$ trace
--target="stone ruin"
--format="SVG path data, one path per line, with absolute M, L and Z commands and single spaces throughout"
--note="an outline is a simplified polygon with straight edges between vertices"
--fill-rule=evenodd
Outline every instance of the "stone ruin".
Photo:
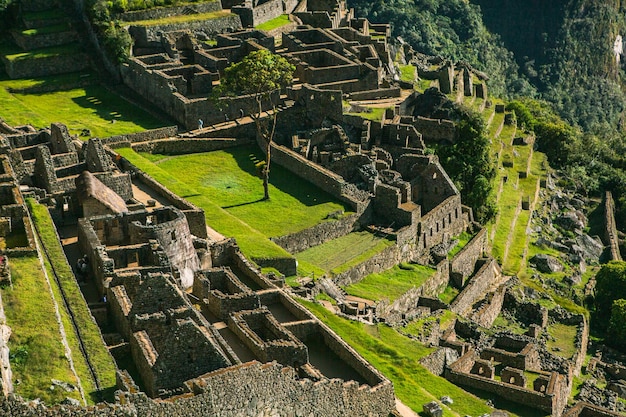
M 29 194 L 47 203 L 58 224 L 77 220 L 78 246 L 88 260 L 88 275 L 103 301 L 104 308 L 91 309 L 98 323 L 117 332 L 104 335 L 115 358 L 131 357 L 140 379 L 136 382 L 125 370 L 118 373 L 118 404 L 100 406 L 100 415 L 116 415 L 121 410 L 134 415 L 148 415 L 159 409 L 169 415 L 196 415 L 199 410 L 233 416 L 277 408 L 301 413 L 386 416 L 395 407 L 392 384 L 304 308 L 294 301 L 281 288 L 283 281 L 266 277 L 241 254 L 234 241 L 207 239 L 207 228 L 202 211 L 166 190 L 143 172 L 122 173 L 100 141 L 94 138 L 79 148 L 62 125 L 53 125 L 56 136 L 44 131 L 2 136 L 10 158 L 4 156 L 4 169 L 18 196 L 17 171 Z M 174 205 L 146 205 L 132 195 L 137 180 Z M 32 406 L 8 399 L 3 406 L 13 408 L 12 415 L 21 415 Z M 56 408 L 41 408 L 38 415 L 54 415 Z M 63 406 L 66 413 L 81 413 L 81 407 Z M 128 167 L 127 161 L 117 158 L 118 165 Z M 150 398 L 166 399 L 167 403 L 157 403 Z M 215 390 L 220 393 L 220 401 L 213 397 Z M 3 365 L 2 378 L 9 374 Z M 313 399 L 326 398 L 322 403 Z

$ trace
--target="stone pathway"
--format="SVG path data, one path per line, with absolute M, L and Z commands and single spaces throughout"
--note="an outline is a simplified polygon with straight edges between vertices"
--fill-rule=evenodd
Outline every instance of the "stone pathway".
M 395 399 L 396 409 L 402 417 L 418 417 L 420 416 L 416 413 L 410 408 L 403 403 L 397 398 Z

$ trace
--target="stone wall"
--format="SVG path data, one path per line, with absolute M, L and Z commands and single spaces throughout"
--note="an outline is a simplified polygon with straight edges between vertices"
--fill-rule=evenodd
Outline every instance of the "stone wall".
M 458 385 L 467 386 L 477 389 L 496 394 L 505 399 L 536 408 L 547 412 L 556 417 L 560 417 L 567 402 L 568 396 L 567 383 L 564 376 L 553 372 L 550 377 L 550 382 L 545 393 L 534 391 L 526 388 L 504 383 L 491 379 L 469 373 L 469 368 L 465 365 L 474 363 L 472 359 L 473 352 L 468 352 L 445 371 L 445 378 L 451 382 Z
M 486 229 L 481 228 L 479 232 L 467 243 L 465 247 L 454 256 L 450 262 L 450 276 L 457 288 L 464 288 L 466 279 L 474 273 L 476 261 L 482 256 L 487 244 L 487 236 Z
M 222 6 L 220 0 L 216 0 L 212 1 L 187 4 L 182 6 L 164 7 L 159 7 L 146 10 L 129 11 L 115 15 L 114 18 L 122 21 L 129 22 L 145 20 L 160 19 L 183 14 L 190 9 L 197 13 L 208 13 L 222 10 Z
M 182 211 L 186 218 L 191 233 L 195 236 L 202 238 L 207 238 L 207 232 L 206 221 L 203 210 L 195 206 L 186 200 L 173 193 L 149 175 L 132 164 L 125 159 L 120 162 L 122 170 L 129 170 L 134 172 L 135 178 L 143 183 L 163 197 L 172 205 Z
M 605 194 L 604 205 L 604 209 L 605 227 L 603 239 L 605 244 L 608 245 L 611 259 L 620 261 L 622 260 L 619 248 L 619 239 L 615 219 L 615 204 L 611 192 L 607 191 Z
M 236 138 L 177 138 L 132 144 L 131 147 L 137 152 L 147 152 L 156 154 L 173 155 L 199 153 L 208 152 L 225 149 L 238 146 L 247 145 L 255 143 L 253 139 L 249 136 L 240 136 Z
M 344 272 L 337 274 L 333 278 L 336 283 L 341 286 L 346 286 L 358 282 L 371 273 L 379 273 L 389 269 L 395 265 L 403 261 L 407 261 L 410 259 L 405 259 L 405 256 L 397 245 L 390 246 L 374 256 Z
M 134 143 L 167 138 L 176 136 L 178 132 L 178 126 L 168 126 L 162 128 L 152 129 L 130 134 L 112 136 L 101 139 L 102 144 L 112 147 L 127 147 Z
M 365 91 L 351 92 L 349 97 L 353 100 L 374 100 L 388 98 L 400 97 L 401 88 L 397 87 L 392 87 L 388 88 L 382 88 L 371 90 Z
M 50 47 L 71 43 L 78 40 L 78 34 L 74 31 L 67 31 L 42 35 L 25 35 L 18 31 L 14 31 L 11 33 L 17 45 L 24 50 L 30 51 L 34 49 Z
M 465 317 L 470 312 L 472 307 L 475 302 L 483 298 L 489 288 L 500 275 L 500 270 L 496 260 L 492 258 L 483 260 L 483 264 L 460 294 L 455 299 L 451 305 L 451 310 L 456 313 Z
M 417 116 L 413 124 L 416 128 L 423 136 L 425 142 L 438 143 L 442 141 L 446 141 L 451 143 L 455 143 L 458 132 L 455 123 L 449 120 L 439 119 L 432 119 L 420 116 Z
M 234 31 L 242 28 L 240 17 L 235 14 L 229 14 L 221 17 L 212 19 L 179 23 L 166 24 L 162 24 L 155 26 L 142 26 L 130 25 L 129 30 L 132 37 L 140 44 L 147 44 L 149 39 L 158 39 L 157 32 L 170 32 L 183 30 L 198 31 L 203 31 L 208 34 L 215 34 Z
M 255 6 L 251 3 L 234 6 L 231 9 L 232 13 L 239 15 L 243 27 L 253 27 L 273 19 L 279 16 L 283 13 L 283 0 L 268 0 L 263 3 Z
M 342 177 L 314 163 L 285 147 L 273 143 L 271 153 L 273 162 L 278 164 L 300 177 L 308 181 L 337 198 L 341 199 L 347 185 Z
M 389 305 L 385 302 L 378 303 L 376 310 L 376 317 L 384 319 L 387 324 L 392 325 L 400 322 L 406 314 L 415 309 L 420 303 L 421 297 L 436 297 L 448 285 L 449 279 L 449 262 L 445 260 L 436 265 L 436 271 L 421 286 L 412 288 L 402 295 L 391 304 Z
M 64 73 L 80 71 L 89 68 L 90 62 L 88 55 L 84 53 L 76 53 L 39 58 L 37 60 L 25 59 L 20 59 L 10 60 L 4 57 L 2 59 L 5 65 L 5 69 L 10 78 L 31 78 Z
M 337 220 L 331 220 L 325 221 L 314 226 L 291 234 L 270 239 L 290 253 L 295 254 L 303 251 L 311 247 L 316 246 L 328 241 L 348 234 L 355 230 L 359 230 L 361 226 L 359 220 L 361 216 L 358 214 L 349 214 Z

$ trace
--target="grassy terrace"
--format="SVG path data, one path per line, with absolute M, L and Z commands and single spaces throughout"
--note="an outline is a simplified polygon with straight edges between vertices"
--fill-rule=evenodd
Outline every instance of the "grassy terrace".
M 410 64 L 406 65 L 399 65 L 400 73 L 400 79 L 407 82 L 412 83 L 415 81 L 416 77 L 416 70 L 414 66 Z
M 354 232 L 347 235 L 308 249 L 296 255 L 299 265 L 299 275 L 311 275 L 313 272 L 315 276 L 327 274 L 338 274 L 347 270 L 370 258 L 396 242 L 377 236 L 365 231 L 360 232 Z
M 374 273 L 367 276 L 361 281 L 355 284 L 346 287 L 345 289 L 348 294 L 376 301 L 386 298 L 392 302 L 412 288 L 421 286 L 436 270 L 427 266 L 403 263 L 381 273 Z
M 373 121 L 378 121 L 378 122 L 382 121 L 386 108 L 368 108 L 368 111 L 356 112 L 349 112 L 345 114 L 360 116 L 365 119 Z
M 29 208 L 40 233 L 43 245 L 51 256 L 54 269 L 57 273 L 62 289 L 70 304 L 70 308 L 80 327 L 80 334 L 88 356 L 95 371 L 105 398 L 100 397 L 87 364 L 86 359 L 82 354 L 78 341 L 78 337 L 71 323 L 69 313 L 63 302 L 61 290 L 54 278 L 52 267 L 44 256 L 45 262 L 53 293 L 58 304 L 66 335 L 67 340 L 71 350 L 75 368 L 88 399 L 95 403 L 104 399 L 112 400 L 112 395 L 116 385 L 116 367 L 114 362 L 102 340 L 99 328 L 93 319 L 61 246 L 56 233 L 54 225 L 46 207 L 29 198 L 28 201 Z
M 93 74 L 71 74 L 33 79 L 11 80 L 0 73 L 0 117 L 12 125 L 31 124 L 37 128 L 48 127 L 53 122 L 61 121 L 66 124 L 72 134 L 78 134 L 84 129 L 90 129 L 93 136 L 101 137 L 134 132 L 165 126 L 172 123 L 168 120 L 159 120 L 107 89 L 97 84 L 76 88 L 72 86 L 83 77 L 93 77 Z M 67 88 L 47 93 L 30 94 L 27 90 L 49 86 L 60 88 L 67 85 Z
M 564 358 L 569 359 L 577 352 L 575 341 L 576 341 L 577 330 L 577 326 L 571 326 L 559 323 L 548 326 L 548 332 L 551 337 L 547 344 L 548 350 L 555 354 Z
M 72 43 L 63 45 L 44 48 L 37 49 L 30 51 L 15 53 L 10 53 L 5 55 L 5 58 L 10 61 L 17 61 L 31 59 L 37 59 L 48 58 L 57 56 L 74 54 L 83 52 L 83 51 L 79 43 Z
M 196 14 L 171 16 L 166 18 L 145 20 L 140 21 L 128 22 L 129 25 L 140 26 L 152 26 L 176 24 L 180 24 L 197 21 L 201 21 L 218 19 L 226 17 L 236 16 L 228 11 L 222 10 L 213 12 Z
M 28 36 L 32 36 L 48 34 L 69 31 L 70 27 L 68 23 L 62 23 L 54 25 L 31 29 L 27 29 L 21 32 L 24 35 Z
M 313 185 L 277 165 L 273 165 L 270 180 L 270 201 L 262 200 L 263 194 L 262 180 L 257 174 L 256 164 L 263 155 L 255 145 L 220 151 L 171 157 L 147 154 L 140 155 L 129 149 L 117 150 L 127 159 L 148 173 L 172 191 L 204 209 L 208 224 L 224 235 L 235 237 L 244 253 L 253 258 L 283 257 L 290 255 L 267 238 L 274 236 L 280 236 L 299 231 L 324 221 L 329 214 L 347 208 Z
M 261 30 L 266 31 L 270 31 L 287 25 L 291 23 L 287 14 L 283 14 L 275 18 L 256 26 L 255 28 Z
M 50 390 L 52 378 L 76 385 L 77 381 L 64 352 L 59 326 L 55 318 L 55 304 L 50 294 L 50 290 L 43 273 L 39 259 L 35 257 L 10 258 L 13 287 L 2 289 L 2 297 L 8 324 L 13 331 L 9 342 L 11 364 L 13 373 L 14 387 L 17 394 L 29 399 L 40 398 L 46 403 L 51 404 L 59 402 L 68 396 L 80 400 L 79 391 L 67 392 L 59 389 Z
M 455 401 L 448 407 L 444 406 L 444 416 L 461 416 L 468 415 L 477 416 L 491 411 L 484 401 L 456 386 L 443 378 L 433 375 L 419 363 L 419 359 L 431 353 L 432 349 L 424 346 L 400 334 L 394 329 L 384 325 L 370 326 L 361 323 L 349 321 L 338 317 L 321 306 L 313 303 L 299 300 L 304 305 L 348 343 L 381 372 L 393 382 L 396 395 L 401 401 L 418 413 L 422 411 L 422 405 L 433 400 L 438 400 L 441 396 L 448 395 Z

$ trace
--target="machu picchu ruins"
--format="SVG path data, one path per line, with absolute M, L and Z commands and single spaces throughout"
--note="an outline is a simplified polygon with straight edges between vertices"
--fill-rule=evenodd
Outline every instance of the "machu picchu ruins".
M 626 413 L 626 355 L 599 336 L 592 313 L 607 290 L 600 271 L 621 261 L 620 198 L 605 190 L 600 200 L 569 186 L 568 171 L 554 169 L 524 113 L 493 93 L 490 75 L 464 60 L 423 54 L 393 32 L 393 25 L 359 15 L 349 0 L 301 0 L 113 1 L 17 0 L 4 8 L 11 29 L 0 30 L 0 104 L 0 153 L 0 414 L 10 416 L 417 416 L 617 416 Z M 290 82 L 250 94 L 224 92 L 231 67 L 260 50 L 287 62 Z M 17 108 L 33 119 L 15 123 L 8 114 Z

